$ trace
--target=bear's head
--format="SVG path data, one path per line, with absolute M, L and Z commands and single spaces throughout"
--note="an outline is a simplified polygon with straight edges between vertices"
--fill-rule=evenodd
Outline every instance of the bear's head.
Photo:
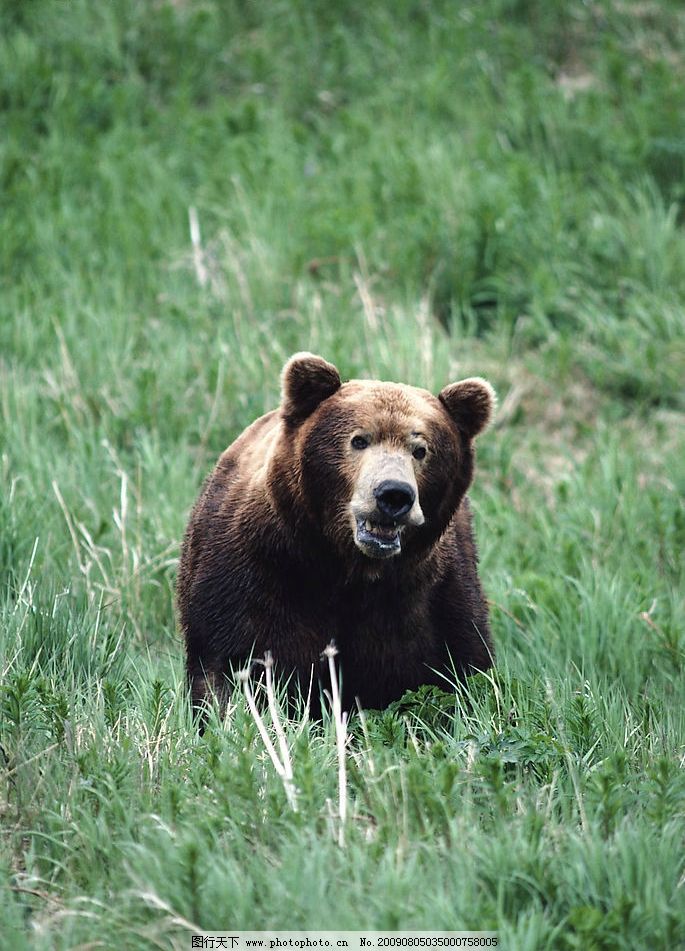
M 286 363 L 282 376 L 282 404 L 283 444 L 278 456 L 278 478 L 296 492 L 298 505 L 337 549 L 376 560 L 396 558 L 432 545 L 446 529 L 473 478 L 473 439 L 489 424 L 495 405 L 495 394 L 489 383 L 477 377 L 446 385 L 436 397 L 427 391 L 402 384 L 362 380 L 343 383 L 335 366 L 310 353 L 297 353 Z

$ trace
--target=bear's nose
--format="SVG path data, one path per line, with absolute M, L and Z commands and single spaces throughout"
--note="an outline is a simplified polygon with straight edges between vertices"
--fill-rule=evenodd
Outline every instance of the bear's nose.
M 416 493 L 413 487 L 408 483 L 395 480 L 383 480 L 374 490 L 377 506 L 381 513 L 395 520 L 409 512 L 413 505 L 416 497 Z

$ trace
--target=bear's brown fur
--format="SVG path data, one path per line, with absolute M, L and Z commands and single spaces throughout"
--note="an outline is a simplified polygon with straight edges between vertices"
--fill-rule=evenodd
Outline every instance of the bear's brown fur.
M 493 655 L 486 606 L 477 575 L 477 559 L 466 492 L 474 471 L 473 438 L 490 422 L 495 396 L 488 382 L 475 378 L 448 385 L 437 398 L 427 391 L 400 384 L 370 381 L 341 382 L 337 369 L 319 357 L 301 352 L 290 359 L 282 372 L 282 405 L 251 424 L 221 456 L 192 512 L 182 548 L 178 586 L 179 616 L 186 640 L 188 675 L 194 704 L 199 708 L 213 693 L 225 698 L 226 675 L 271 651 L 278 670 L 307 695 L 313 677 L 326 680 L 322 652 L 332 640 L 338 648 L 344 704 L 380 708 L 423 684 L 447 685 L 445 678 L 491 667 Z M 319 690 L 315 679 L 310 701 L 318 712 Z

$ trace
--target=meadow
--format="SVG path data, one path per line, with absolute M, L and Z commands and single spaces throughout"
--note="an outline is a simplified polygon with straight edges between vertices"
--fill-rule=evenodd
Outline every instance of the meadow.
M 685 230 L 685 12 L 678 0 L 394 0 L 264 0 L 27 0 L 0 4 L 0 944 L 10 949 L 187 948 L 195 929 L 494 929 L 506 949 L 672 949 L 685 946 Z M 203 478 L 222 449 L 254 418 L 277 404 L 279 368 L 299 348 L 321 353 L 347 376 L 375 376 L 429 387 L 476 374 L 490 378 L 501 399 L 497 423 L 479 442 L 477 478 L 471 494 L 497 653 L 497 668 L 457 691 L 424 690 L 352 721 L 345 758 L 347 815 L 341 822 L 335 723 L 286 722 L 296 802 L 273 766 L 242 697 L 199 738 L 189 708 L 173 601 L 180 537 Z

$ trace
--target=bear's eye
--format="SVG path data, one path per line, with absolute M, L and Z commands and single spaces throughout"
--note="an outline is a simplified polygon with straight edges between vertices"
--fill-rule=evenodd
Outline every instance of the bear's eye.
M 412 454 L 415 459 L 420 460 L 425 459 L 427 449 L 423 446 L 418 446 L 413 450 Z
M 352 447 L 357 450 L 363 450 L 369 446 L 369 440 L 363 436 L 357 435 L 352 438 L 351 443 Z

